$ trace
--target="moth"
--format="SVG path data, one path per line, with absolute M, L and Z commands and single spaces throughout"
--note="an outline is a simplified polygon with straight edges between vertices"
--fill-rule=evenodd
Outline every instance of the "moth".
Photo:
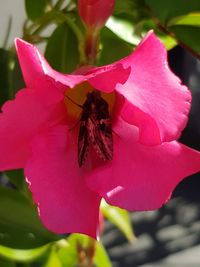
M 112 160 L 113 156 L 113 141 L 111 121 L 108 103 L 101 96 L 100 92 L 96 90 L 88 93 L 85 101 L 82 106 L 78 105 L 82 108 L 82 112 L 80 118 L 80 127 L 78 135 L 78 162 L 80 168 L 87 157 L 90 144 L 98 156 L 98 157 L 105 161 Z

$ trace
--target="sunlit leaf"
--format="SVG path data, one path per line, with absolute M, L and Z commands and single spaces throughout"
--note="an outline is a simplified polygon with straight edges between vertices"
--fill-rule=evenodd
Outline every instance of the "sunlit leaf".
M 165 46 L 167 50 L 169 50 L 173 48 L 177 45 L 177 43 L 175 39 L 168 35 L 160 35 L 162 34 L 158 35 L 159 38 Z
M 133 24 L 127 21 L 120 19 L 116 19 L 118 18 L 111 17 L 107 22 L 106 24 L 107 28 L 111 30 L 114 33 L 120 38 L 125 41 L 135 46 L 139 43 L 140 39 L 137 35 L 136 37 L 134 34 L 134 28 Z
M 63 267 L 63 266 L 59 258 L 55 247 L 52 247 L 52 248 L 46 263 L 44 266 L 45 267 Z M 65 257 L 69 257 L 70 256 L 66 254 Z
M 82 246 L 87 247 L 87 246 L 89 243 L 90 239 L 88 236 L 79 234 L 71 234 L 67 239 L 67 243 L 63 245 L 64 246 L 60 248 L 58 252 L 59 257 L 62 263 L 63 267 L 73 267 L 78 265 L 78 259 L 77 246 L 77 242 L 79 242 Z M 67 254 L 67 258 L 66 256 Z
M 169 26 L 178 25 L 182 25 L 195 26 L 200 27 L 200 13 L 193 13 L 183 16 L 172 18 L 168 23 L 168 28 Z
M 72 267 L 77 266 L 78 260 L 77 256 L 76 247 L 74 246 L 68 245 L 68 247 L 66 248 L 62 248 L 58 251 L 58 255 L 63 267 Z
M 101 203 L 101 210 L 104 216 L 118 228 L 121 230 L 126 237 L 130 241 L 134 239 L 135 237 L 134 238 L 133 228 L 130 220 L 129 213 L 125 210 L 120 209 L 120 208 L 109 205 L 103 200 Z
M 24 249 L 26 250 L 14 249 L 10 248 L 0 245 L 0 256 L 3 257 L 7 258 L 11 260 L 23 262 L 27 262 L 32 261 L 40 257 L 49 249 L 50 245 L 47 245 L 33 249 Z
M 85 235 L 79 234 L 72 234 L 67 238 L 67 242 L 58 250 L 58 254 L 61 261 L 63 267 L 73 267 L 78 266 L 79 260 L 79 256 L 77 250 L 77 245 L 79 244 L 83 248 L 86 250 L 91 244 L 94 245 L 95 249 L 94 260 L 95 266 L 100 267 L 110 267 L 112 266 L 109 258 L 104 247 L 103 246 L 101 242 L 97 241 L 96 241 Z
M 97 242 L 96 245 L 96 249 L 94 259 L 94 261 L 97 267 L 112 267 L 112 265 L 107 253 L 102 243 L 101 242 Z
M 145 0 L 146 4 L 150 7 L 153 12 L 153 13 L 163 24 L 167 24 L 168 21 L 173 18 L 176 17 L 182 16 L 191 13 L 195 13 L 200 11 L 200 1 L 198 0 L 189 0 L 191 1 L 185 0 L 175 0 L 177 1 L 171 0 Z

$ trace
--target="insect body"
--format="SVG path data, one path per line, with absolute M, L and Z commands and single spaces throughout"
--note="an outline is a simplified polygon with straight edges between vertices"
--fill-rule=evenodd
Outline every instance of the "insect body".
M 80 120 L 80 128 L 78 136 L 78 161 L 80 168 L 83 164 L 85 159 L 86 159 L 89 148 L 89 145 L 93 145 L 92 146 L 99 157 L 105 161 L 112 160 L 113 154 L 113 143 L 111 121 L 109 113 L 108 104 L 101 96 L 99 91 L 92 91 L 87 94 L 87 98 L 82 107 L 83 109 Z

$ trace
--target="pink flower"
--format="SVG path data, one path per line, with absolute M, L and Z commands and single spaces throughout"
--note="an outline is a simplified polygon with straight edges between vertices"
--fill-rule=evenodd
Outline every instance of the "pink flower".
M 115 0 L 78 0 L 78 8 L 80 16 L 87 26 L 93 28 L 101 28 L 105 23 L 109 17 L 112 13 L 114 8 Z
M 15 41 L 26 87 L 18 92 L 15 99 L 4 104 L 0 116 L 0 170 L 23 168 L 35 201 L 38 205 L 40 217 L 46 227 L 56 233 L 76 232 L 83 233 L 95 237 L 99 218 L 99 206 L 102 196 L 109 203 L 130 210 L 150 210 L 158 208 L 169 199 L 172 191 L 179 182 L 185 177 L 200 170 L 200 153 L 175 141 L 179 136 L 187 121 L 187 116 L 190 106 L 190 94 L 186 87 L 180 84 L 180 80 L 169 70 L 166 59 L 166 51 L 153 32 L 150 32 L 131 55 L 113 64 L 97 68 L 83 69 L 75 74 L 67 75 L 59 73 L 51 68 L 43 57 L 34 46 L 19 39 Z M 65 96 L 69 96 L 73 101 L 83 105 L 86 93 L 93 88 L 99 90 L 108 102 L 112 119 L 114 150 L 113 160 L 102 163 L 96 154 L 90 151 L 83 166 L 79 168 L 77 157 L 77 134 L 79 127 L 74 126 L 79 119 L 82 110 Z

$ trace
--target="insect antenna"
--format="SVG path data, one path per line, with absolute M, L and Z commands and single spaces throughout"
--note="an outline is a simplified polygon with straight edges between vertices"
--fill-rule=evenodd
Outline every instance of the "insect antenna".
M 64 96 L 67 98 L 74 104 L 82 109 L 83 109 L 82 105 L 81 105 L 77 103 L 67 95 Z

